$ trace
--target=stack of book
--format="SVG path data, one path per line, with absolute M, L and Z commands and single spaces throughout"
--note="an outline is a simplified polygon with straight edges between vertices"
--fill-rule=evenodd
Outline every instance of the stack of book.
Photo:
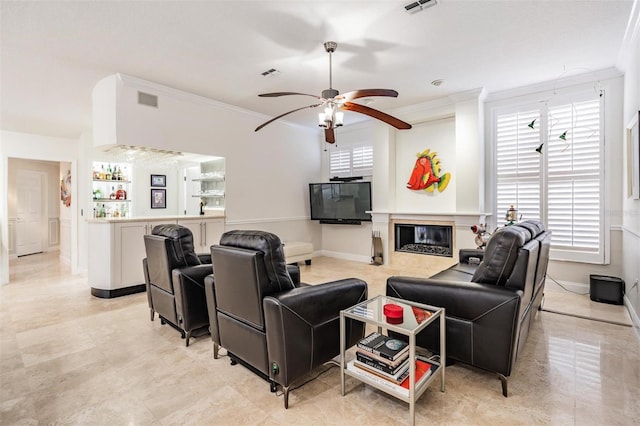
M 373 332 L 360 341 L 357 345 L 356 353 L 355 366 L 395 383 L 400 384 L 409 374 L 409 347 L 406 342 L 388 337 L 377 332 Z
M 409 397 L 409 347 L 406 342 L 388 337 L 375 332 L 368 335 L 357 344 L 356 351 L 356 358 L 347 364 L 347 369 L 359 376 L 367 377 L 387 389 L 404 396 Z M 415 383 L 419 386 L 436 368 L 425 359 L 417 358 L 415 369 Z

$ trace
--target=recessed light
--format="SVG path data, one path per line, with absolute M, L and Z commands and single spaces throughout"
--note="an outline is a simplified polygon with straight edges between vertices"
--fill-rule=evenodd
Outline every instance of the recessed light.
M 445 81 L 444 79 L 435 79 L 437 80 L 433 80 L 430 84 L 437 87 L 438 86 L 442 85 Z
M 273 68 L 270 69 L 261 73 L 262 76 L 274 76 L 280 73 L 281 72 Z

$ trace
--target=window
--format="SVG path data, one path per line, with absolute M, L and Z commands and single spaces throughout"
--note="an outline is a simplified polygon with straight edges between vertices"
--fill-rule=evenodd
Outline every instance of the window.
M 330 148 L 330 166 L 329 177 L 371 176 L 373 172 L 373 147 L 371 143 L 356 143 L 348 144 L 342 143 L 337 146 L 333 144 Z
M 602 218 L 604 194 L 602 189 L 604 185 L 602 122 L 602 98 L 592 92 L 588 95 L 569 101 L 515 107 L 508 111 L 499 112 L 495 117 L 495 161 L 496 181 L 495 206 L 499 227 L 506 223 L 505 213 L 512 204 L 522 219 L 535 218 L 541 219 L 553 233 L 552 242 L 552 255 L 554 259 L 594 262 L 604 262 L 604 224 Z

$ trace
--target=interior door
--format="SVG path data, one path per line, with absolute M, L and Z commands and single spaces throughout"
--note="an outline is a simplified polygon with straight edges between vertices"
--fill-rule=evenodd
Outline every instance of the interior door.
M 16 176 L 17 184 L 17 207 L 16 230 L 16 252 L 17 256 L 22 256 L 30 254 L 42 252 L 42 178 L 40 173 L 26 170 L 17 170 Z

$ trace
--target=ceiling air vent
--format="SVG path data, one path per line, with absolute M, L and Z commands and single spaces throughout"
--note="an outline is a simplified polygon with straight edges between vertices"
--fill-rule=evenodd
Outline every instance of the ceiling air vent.
M 406 12 L 413 14 L 432 6 L 436 5 L 438 1 L 434 0 L 417 0 L 419 1 L 412 2 L 404 6 Z
M 138 104 L 143 105 L 144 105 L 156 108 L 158 107 L 158 99 L 157 95 L 154 95 L 142 92 L 138 92 Z

